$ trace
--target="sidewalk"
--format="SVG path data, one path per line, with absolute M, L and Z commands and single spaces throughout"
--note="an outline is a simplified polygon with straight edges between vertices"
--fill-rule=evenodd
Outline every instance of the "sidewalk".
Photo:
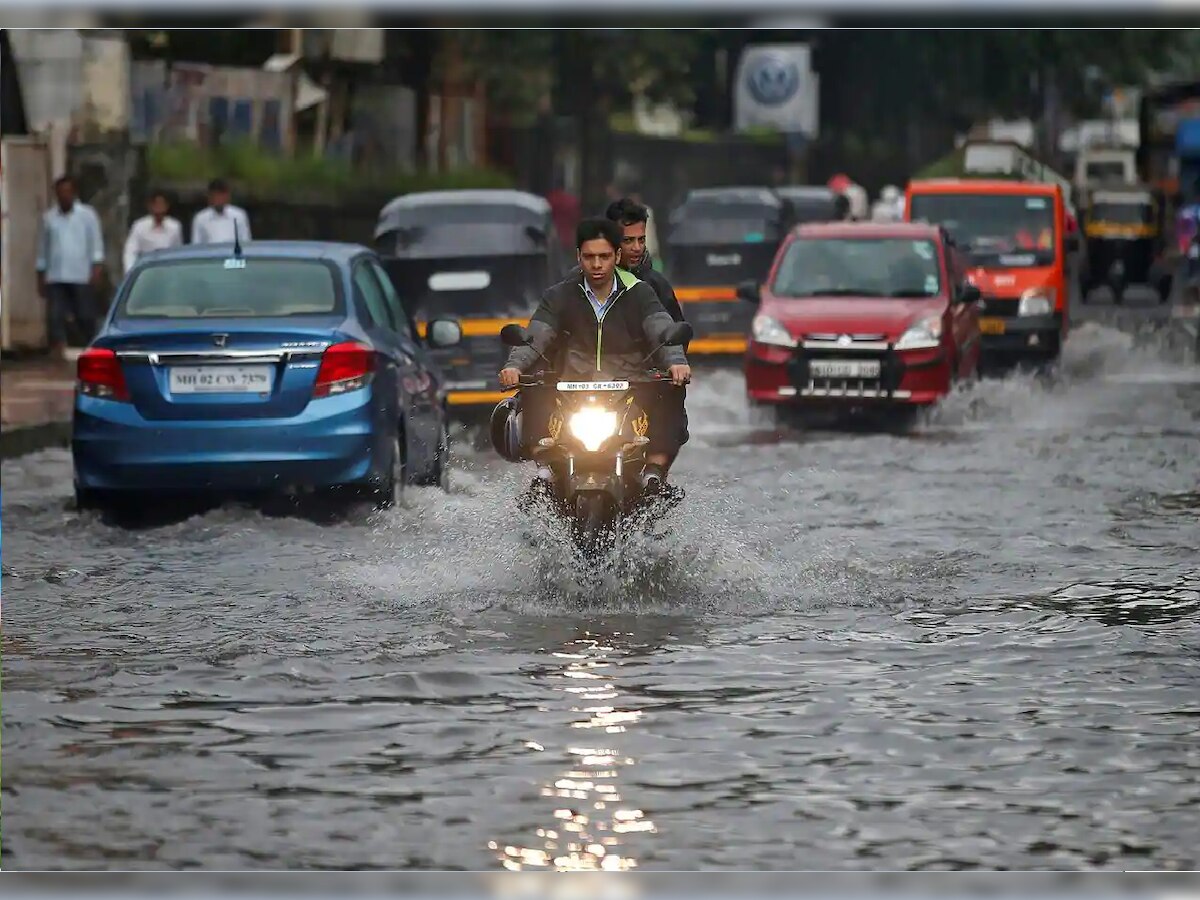
M 75 363 L 73 359 L 59 360 L 40 359 L 15 361 L 6 360 L 0 363 L 0 458 L 7 458 L 33 452 L 53 446 L 65 446 L 69 440 L 74 394 Z

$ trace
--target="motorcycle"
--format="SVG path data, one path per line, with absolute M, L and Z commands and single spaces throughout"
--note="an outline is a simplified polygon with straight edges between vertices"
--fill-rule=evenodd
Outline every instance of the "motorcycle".
M 558 514 L 570 523 L 578 549 L 590 555 L 600 551 L 618 531 L 622 523 L 648 507 L 650 499 L 643 495 L 642 478 L 648 444 L 649 416 L 637 399 L 646 390 L 676 390 L 667 373 L 650 369 L 643 380 L 557 381 L 552 372 L 520 376 L 518 388 L 554 389 L 553 410 L 549 419 L 548 435 L 533 445 L 532 460 L 551 476 L 534 483 Z M 501 339 L 507 346 L 524 346 L 530 343 L 525 327 L 510 323 L 501 330 Z M 664 334 L 663 346 L 684 344 L 693 337 L 689 323 L 677 323 Z M 501 453 L 511 460 L 514 455 L 497 446 Z

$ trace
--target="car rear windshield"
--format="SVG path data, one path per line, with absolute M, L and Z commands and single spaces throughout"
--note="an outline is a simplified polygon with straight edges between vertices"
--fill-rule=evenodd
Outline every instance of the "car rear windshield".
M 977 265 L 1013 267 L 1051 264 L 1056 257 L 1056 231 L 1054 197 L 1044 194 L 918 193 L 911 198 L 911 218 L 944 225 Z
M 339 301 L 332 267 L 326 262 L 315 260 L 250 258 L 235 262 L 217 258 L 165 262 L 146 267 L 136 274 L 125 295 L 120 314 L 131 318 L 280 317 L 331 314 L 338 311 Z
M 942 282 L 936 246 L 932 241 L 891 238 L 870 239 L 866 238 L 802 238 L 792 242 L 786 250 L 771 287 L 771 292 L 778 297 L 844 296 L 875 297 L 931 297 L 941 294 Z

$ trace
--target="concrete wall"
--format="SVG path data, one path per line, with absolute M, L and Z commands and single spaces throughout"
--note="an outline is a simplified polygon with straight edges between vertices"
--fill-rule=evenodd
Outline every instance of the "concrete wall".
M 37 292 L 36 273 L 37 240 L 41 213 L 49 206 L 51 197 L 50 156 L 48 143 L 43 139 L 10 136 L 0 144 L 0 346 L 5 350 L 43 348 L 47 340 L 44 302 Z

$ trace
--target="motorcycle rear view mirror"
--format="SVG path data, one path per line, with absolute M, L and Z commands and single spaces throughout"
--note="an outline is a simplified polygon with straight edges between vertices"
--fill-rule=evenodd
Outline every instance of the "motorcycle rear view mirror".
M 663 343 L 666 345 L 682 345 L 692 340 L 694 333 L 692 326 L 686 322 L 676 323 L 665 332 Z
M 503 343 L 508 346 L 515 347 L 526 346 L 529 342 L 529 338 L 528 333 L 525 327 L 514 323 L 510 323 L 502 328 L 500 332 L 500 336 Z

